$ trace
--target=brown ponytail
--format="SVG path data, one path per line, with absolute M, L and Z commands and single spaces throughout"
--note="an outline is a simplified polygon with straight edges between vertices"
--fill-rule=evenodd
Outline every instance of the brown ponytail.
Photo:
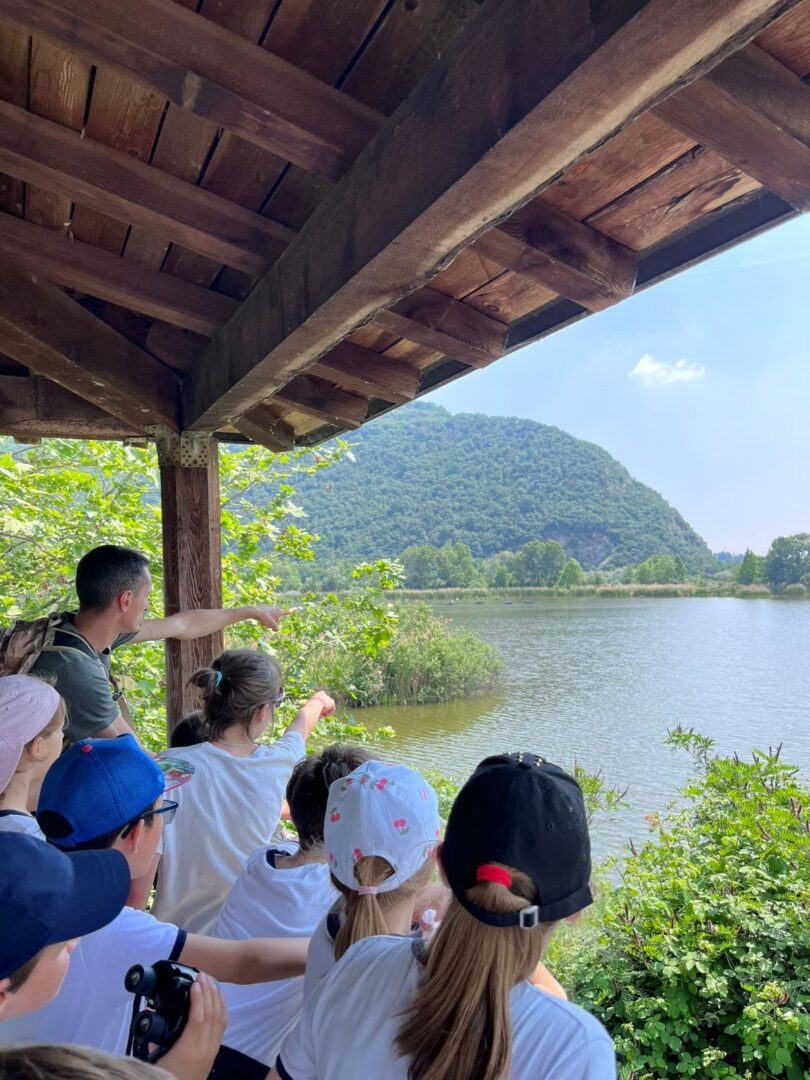
M 385 913 L 405 899 L 416 897 L 429 881 L 435 867 L 434 859 L 428 857 L 422 867 L 409 879 L 395 889 L 374 895 L 370 894 L 362 895 L 344 885 L 332 875 L 332 882 L 345 898 L 344 919 L 336 937 L 334 949 L 335 959 L 339 960 L 352 945 L 368 937 L 389 934 L 385 919 Z M 376 856 L 366 856 L 357 860 L 354 871 L 359 887 L 378 886 L 394 873 L 394 869 L 386 859 Z
M 428 949 L 425 976 L 412 1004 L 405 1012 L 405 1021 L 395 1042 L 399 1055 L 409 1058 L 408 1080 L 501 1080 L 510 1073 L 512 1037 L 509 995 L 515 986 L 534 972 L 554 924 L 541 924 L 531 929 L 491 926 L 477 920 L 454 898 Z M 520 871 L 505 866 L 512 876 L 512 886 L 483 881 L 467 891 L 466 898 L 490 913 L 514 912 L 538 901 L 531 880 Z
M 190 676 L 189 683 L 203 691 L 203 702 L 201 736 L 207 740 L 219 738 L 228 727 L 238 724 L 244 727 L 245 732 L 249 735 L 251 722 L 256 709 L 278 697 L 281 691 L 282 676 L 280 666 L 275 658 L 257 650 L 244 648 L 225 651 L 213 661 L 211 666 L 198 669 Z

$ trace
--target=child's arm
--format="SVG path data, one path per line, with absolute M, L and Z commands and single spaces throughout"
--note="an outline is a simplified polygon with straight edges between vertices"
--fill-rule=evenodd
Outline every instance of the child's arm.
M 304 704 L 286 730 L 299 732 L 306 741 L 317 723 L 323 716 L 331 715 L 335 709 L 335 701 L 324 691 L 318 691 Z
M 241 940 L 218 939 L 189 933 L 179 958 L 181 962 L 204 971 L 221 981 L 243 984 L 252 984 L 296 977 L 304 973 L 309 938 L 268 938 Z

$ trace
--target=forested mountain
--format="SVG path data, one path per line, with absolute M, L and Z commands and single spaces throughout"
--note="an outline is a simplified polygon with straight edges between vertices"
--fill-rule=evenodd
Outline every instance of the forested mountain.
M 351 560 L 397 555 L 412 544 L 465 542 L 476 557 L 516 550 L 532 539 L 555 539 L 586 568 L 637 563 L 655 554 L 680 555 L 692 571 L 713 564 L 712 556 L 704 541 L 658 493 L 633 479 L 624 467 L 597 445 L 576 439 L 557 428 L 522 419 L 451 413 L 429 403 L 412 403 L 350 435 L 356 461 L 345 460 L 326 471 L 297 481 L 298 497 L 310 517 L 306 526 L 321 536 L 320 552 Z

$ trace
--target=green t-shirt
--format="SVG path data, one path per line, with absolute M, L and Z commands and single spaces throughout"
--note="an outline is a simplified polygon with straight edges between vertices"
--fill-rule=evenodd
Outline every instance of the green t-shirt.
M 64 737 L 71 743 L 98 735 L 101 731 L 115 721 L 120 711 L 113 697 L 114 690 L 109 677 L 111 651 L 128 642 L 134 637 L 134 633 L 119 635 L 111 647 L 99 652 L 78 632 L 73 621 L 73 612 L 64 612 L 61 621 L 71 633 L 60 634 L 58 629 L 54 644 L 59 647 L 57 651 L 43 651 L 31 670 L 31 674 L 49 677 L 66 702 L 67 712 L 67 725 Z

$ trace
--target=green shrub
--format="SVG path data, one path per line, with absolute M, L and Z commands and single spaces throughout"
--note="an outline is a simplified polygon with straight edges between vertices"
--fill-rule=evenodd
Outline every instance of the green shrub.
M 667 1077 L 698 1077 L 702 1080 L 762 1080 L 773 1077 L 802 1080 L 810 1075 L 810 791 L 794 768 L 780 761 L 779 752 L 755 753 L 751 762 L 711 754 L 711 740 L 678 729 L 669 741 L 692 752 L 700 766 L 700 777 L 685 789 L 686 806 L 661 822 L 650 818 L 658 836 L 626 861 L 620 886 L 604 894 L 586 919 L 581 936 L 564 934 L 554 943 L 550 963 L 574 999 L 601 1018 L 615 1039 L 623 1080 L 660 1080 Z
M 483 692 L 495 685 L 500 675 L 501 661 L 498 651 L 468 631 L 450 629 L 446 621 L 434 615 L 426 602 L 403 602 L 396 607 L 398 618 L 390 643 L 375 655 L 350 654 L 326 641 L 320 653 L 311 658 L 310 673 L 313 684 L 320 683 L 333 687 L 341 698 L 351 705 L 360 706 L 388 703 L 401 704 L 423 704 L 468 696 Z

